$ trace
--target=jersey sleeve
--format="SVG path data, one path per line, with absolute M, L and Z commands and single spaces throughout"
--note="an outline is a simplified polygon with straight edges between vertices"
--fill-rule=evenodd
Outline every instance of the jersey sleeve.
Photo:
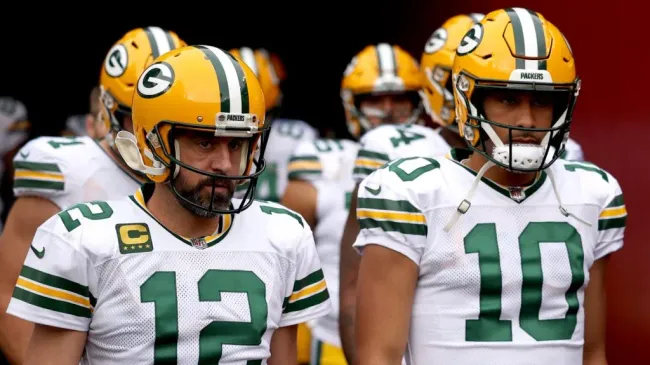
M 599 259 L 609 254 L 622 248 L 625 228 L 627 219 L 627 213 L 622 190 L 617 180 L 610 174 L 603 171 L 608 178 L 609 185 L 609 192 L 605 204 L 601 209 L 598 222 L 598 239 L 595 251 L 595 260 Z
M 13 190 L 16 197 L 29 196 L 37 196 L 50 200 L 62 209 L 67 207 L 74 202 L 80 201 L 81 197 L 72 196 L 80 189 L 75 189 L 75 179 L 72 175 L 71 166 L 57 148 L 66 143 L 74 143 L 73 139 L 59 138 L 62 142 L 52 138 L 42 137 L 31 141 L 21 148 L 14 158 L 13 162 L 14 172 Z
M 356 213 L 360 228 L 360 232 L 353 246 L 361 255 L 366 246 L 372 244 L 380 245 L 400 253 L 407 257 L 419 265 L 425 249 L 428 230 L 425 215 L 414 199 L 417 195 L 412 193 L 409 186 L 385 167 L 373 173 L 361 182 L 358 191 L 357 209 Z
M 385 142 L 389 141 L 389 137 L 382 133 L 385 129 L 380 128 L 370 131 L 363 136 L 360 141 L 360 147 L 355 160 L 353 172 L 353 177 L 356 182 L 359 182 L 368 176 L 374 171 L 380 168 L 391 160 L 389 146 L 387 146 Z
M 96 279 L 93 268 L 88 259 L 56 232 L 56 222 L 59 218 L 57 214 L 47 221 L 37 230 L 17 281 L 7 312 L 12 315 L 34 323 L 80 331 L 88 331 L 91 317 L 96 300 L 89 290 L 89 282 Z
M 319 151 L 316 149 L 315 140 L 305 140 L 298 144 L 290 158 L 287 168 L 289 180 L 300 180 L 313 181 L 321 179 L 323 174 L 323 164 L 319 155 Z
M 304 223 L 303 233 L 299 244 L 297 248 L 296 259 L 297 268 L 293 286 L 288 288 L 290 292 L 288 292 L 283 304 L 283 312 L 280 327 L 293 325 L 309 321 L 325 315 L 331 310 L 331 300 L 318 255 L 316 249 L 312 232 L 308 225 Z

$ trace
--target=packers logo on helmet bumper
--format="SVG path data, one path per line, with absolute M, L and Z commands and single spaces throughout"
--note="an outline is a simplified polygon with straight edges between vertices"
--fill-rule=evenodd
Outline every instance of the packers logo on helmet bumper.
M 264 153 L 266 146 L 266 136 L 271 127 L 265 117 L 265 100 L 263 90 L 253 71 L 243 61 L 220 49 L 209 46 L 187 46 L 167 53 L 159 57 L 142 74 L 137 83 L 137 92 L 133 100 L 133 116 L 134 134 L 120 130 L 115 141 L 120 153 L 131 168 L 146 174 L 154 182 L 168 182 L 176 197 L 185 204 L 209 213 L 237 213 L 249 207 L 254 200 L 257 178 L 265 169 Z M 245 139 L 238 175 L 233 176 L 202 170 L 181 161 L 180 147 L 174 137 L 180 129 L 209 132 L 213 136 Z M 174 183 L 182 168 L 208 178 L 212 180 L 212 198 L 206 207 L 191 201 L 181 195 Z M 241 184 L 250 183 L 239 206 L 227 208 L 213 206 L 216 186 L 225 181 Z

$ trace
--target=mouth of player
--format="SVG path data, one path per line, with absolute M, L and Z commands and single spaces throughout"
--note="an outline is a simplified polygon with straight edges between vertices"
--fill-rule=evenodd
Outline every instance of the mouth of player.
M 540 141 L 532 137 L 519 137 L 517 138 L 513 138 L 511 141 L 512 144 L 518 144 L 520 145 L 525 144 L 536 145 L 540 145 Z

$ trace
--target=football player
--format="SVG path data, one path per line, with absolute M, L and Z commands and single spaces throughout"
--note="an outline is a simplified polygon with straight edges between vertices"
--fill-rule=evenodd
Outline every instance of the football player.
M 287 166 L 292 152 L 301 141 L 315 139 L 318 135 L 318 131 L 304 121 L 291 119 L 277 118 L 279 111 L 282 106 L 282 77 L 286 78 L 286 74 L 278 58 L 270 56 L 268 51 L 262 48 L 254 50 L 248 47 L 229 50 L 231 54 L 245 62 L 255 73 L 264 91 L 268 118 L 273 127 L 268 137 L 267 149 L 265 153 L 266 166 L 264 172 L 259 176 L 256 195 L 260 199 L 268 201 L 279 202 L 287 185 Z M 247 186 L 243 185 L 238 188 L 237 197 L 246 190 Z
M 289 182 L 282 204 L 302 214 L 314 229 L 316 244 L 330 292 L 335 299 L 334 310 L 327 315 L 309 324 L 312 334 L 312 344 L 311 363 L 325 365 L 343 365 L 347 363 L 342 351 L 338 327 L 339 247 L 344 224 L 348 213 L 351 195 L 355 184 L 352 176 L 355 158 L 360 145 L 355 141 L 343 139 L 318 139 L 302 143 L 297 147 L 289 165 Z M 413 123 L 419 116 L 421 109 L 417 92 L 422 85 L 422 78 L 415 59 L 398 46 L 382 43 L 368 46 L 354 57 L 342 80 L 341 93 L 350 133 L 357 138 L 362 138 L 387 124 Z
M 0 180 L 3 180 L 5 170 L 11 175 L 11 161 L 16 151 L 23 142 L 28 138 L 31 127 L 25 105 L 20 101 L 10 97 L 0 97 Z M 4 217 L 2 198 L 0 200 L 0 216 Z M 2 232 L 2 219 L 0 219 L 0 232 Z
M 133 132 L 119 131 L 115 142 L 128 165 L 151 179 L 131 196 L 109 201 L 98 200 L 74 205 L 46 221 L 38 230 L 33 245 L 47 251 L 40 257 L 28 255 L 7 312 L 36 323 L 28 353 L 27 364 L 99 364 L 263 364 L 296 364 L 296 324 L 320 317 L 330 310 L 328 293 L 309 225 L 296 213 L 274 203 L 255 201 L 255 181 L 264 167 L 265 134 L 268 130 L 262 89 L 252 70 L 227 52 L 211 46 L 189 46 L 168 52 L 154 60 L 138 79 L 132 107 Z M 242 199 L 232 199 L 236 184 L 249 180 L 251 188 Z M 254 158 L 258 145 L 261 149 L 258 160 Z M 257 172 L 251 173 L 254 162 L 258 164 Z
M 427 42 L 422 55 L 420 67 L 423 79 L 422 86 L 419 91 L 422 102 L 430 120 L 423 125 L 412 123 L 404 125 L 391 124 L 378 127 L 367 133 L 361 139 L 361 146 L 354 166 L 354 178 L 357 185 L 372 172 L 392 160 L 416 155 L 430 157 L 443 155 L 449 152 L 451 146 L 459 146 L 463 141 L 457 134 L 457 129 L 453 123 L 454 115 L 453 97 L 451 93 L 451 68 L 456 49 L 465 33 L 482 18 L 483 14 L 456 15 L 446 21 L 439 29 L 435 31 Z M 354 318 L 356 298 L 356 284 L 359 261 L 358 255 L 352 247 L 360 229 L 356 219 L 356 201 L 357 191 L 355 186 L 340 246 L 341 257 L 340 264 L 340 308 L 339 325 L 344 349 L 349 362 L 354 356 Z M 431 121 L 442 128 L 431 129 Z M 456 136 L 450 131 L 456 130 Z
M 354 246 L 362 254 L 358 280 L 357 343 L 358 364 L 397 364 L 404 354 L 409 364 L 531 364 L 605 364 L 605 309 L 604 274 L 609 254 L 622 248 L 627 214 L 621 189 L 615 177 L 594 165 L 561 159 L 570 130 L 575 102 L 580 90 L 573 54 L 562 33 L 539 13 L 523 8 L 508 8 L 491 12 L 465 35 L 458 48 L 452 70 L 454 98 L 460 133 L 470 150 L 454 150 L 450 158 L 413 157 L 394 160 L 365 179 L 359 187 L 357 216 L 362 230 Z
M 113 135 L 122 129 L 132 130 L 131 117 L 131 106 L 135 85 L 140 74 L 154 58 L 184 44 L 175 33 L 155 27 L 133 29 L 127 33 L 111 48 L 106 57 L 100 75 L 100 83 L 102 101 L 100 117 L 106 124 L 106 129 L 111 131 L 104 141 L 97 142 L 89 136 L 68 138 L 64 137 L 40 137 L 28 142 L 14 158 L 14 193 L 17 198 L 10 212 L 0 242 L 0 348 L 12 362 L 20 363 L 25 353 L 32 325 L 28 322 L 6 315 L 6 309 L 26 255 L 38 258 L 45 256 L 45 248 L 40 244 L 30 246 L 37 228 L 49 218 L 65 208 L 84 201 L 110 199 L 129 195 L 147 179 L 129 169 L 117 152 L 113 144 Z

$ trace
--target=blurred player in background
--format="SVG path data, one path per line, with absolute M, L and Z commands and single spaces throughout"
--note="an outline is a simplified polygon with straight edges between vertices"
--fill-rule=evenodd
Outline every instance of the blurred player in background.
M 81 202 L 122 197 L 133 193 L 146 179 L 143 175 L 134 173 L 122 160 L 113 143 L 114 135 L 122 129 L 132 130 L 131 111 L 132 98 L 139 75 L 155 57 L 185 44 L 175 33 L 157 27 L 137 28 L 125 34 L 109 51 L 102 66 L 99 82 L 102 100 L 100 118 L 109 134 L 99 143 L 89 136 L 67 138 L 63 137 L 39 137 L 27 143 L 14 159 L 14 192 L 17 198 L 10 212 L 0 240 L 0 348 L 11 362 L 22 363 L 33 325 L 5 313 L 24 260 L 27 254 L 42 258 L 46 249 L 42 246 L 30 246 L 37 228 L 49 218 L 63 209 Z M 95 214 L 91 209 L 85 215 Z
M 318 135 L 318 131 L 304 121 L 299 120 L 278 118 L 283 98 L 282 83 L 286 76 L 286 72 L 282 63 L 277 55 L 270 55 L 268 51 L 262 48 L 258 49 L 252 49 L 248 47 L 242 47 L 228 51 L 247 64 L 255 73 L 262 86 L 266 100 L 267 116 L 270 120 L 272 127 L 265 153 L 266 159 L 266 168 L 258 179 L 256 195 L 259 199 L 268 201 L 279 202 L 287 185 L 287 166 L 292 152 L 300 141 L 315 139 Z M 238 188 L 238 197 L 249 187 L 245 185 Z
M 352 174 L 359 146 L 356 141 L 341 139 L 318 139 L 302 142 L 296 149 L 289 165 L 289 182 L 282 204 L 300 213 L 314 229 L 315 240 L 329 289 L 333 298 L 334 310 L 324 317 L 309 323 L 312 335 L 311 364 L 328 365 L 347 365 L 342 349 L 338 327 L 339 248 L 344 224 L 349 210 L 351 194 L 355 184 Z M 348 129 L 354 138 L 363 140 L 366 135 L 387 125 L 412 124 L 420 118 L 422 109 L 418 92 L 422 85 L 422 78 L 416 60 L 397 45 L 381 43 L 368 46 L 355 56 L 345 71 L 341 86 L 341 95 L 346 114 Z
M 356 217 L 357 203 L 356 199 L 358 184 L 374 171 L 394 159 L 415 156 L 435 157 L 447 154 L 452 146 L 459 146 L 463 141 L 458 135 L 454 120 L 455 116 L 450 74 L 456 49 L 465 33 L 482 18 L 483 14 L 456 15 L 446 21 L 433 33 L 425 45 L 421 58 L 422 86 L 418 91 L 426 112 L 423 124 L 385 125 L 374 129 L 361 137 L 361 145 L 355 163 L 354 172 L 355 188 L 352 195 L 344 232 L 340 241 L 340 302 L 341 314 L 339 321 L 341 337 L 348 361 L 354 357 L 354 325 L 356 298 L 356 284 L 359 261 L 358 253 L 352 248 L 360 229 Z

